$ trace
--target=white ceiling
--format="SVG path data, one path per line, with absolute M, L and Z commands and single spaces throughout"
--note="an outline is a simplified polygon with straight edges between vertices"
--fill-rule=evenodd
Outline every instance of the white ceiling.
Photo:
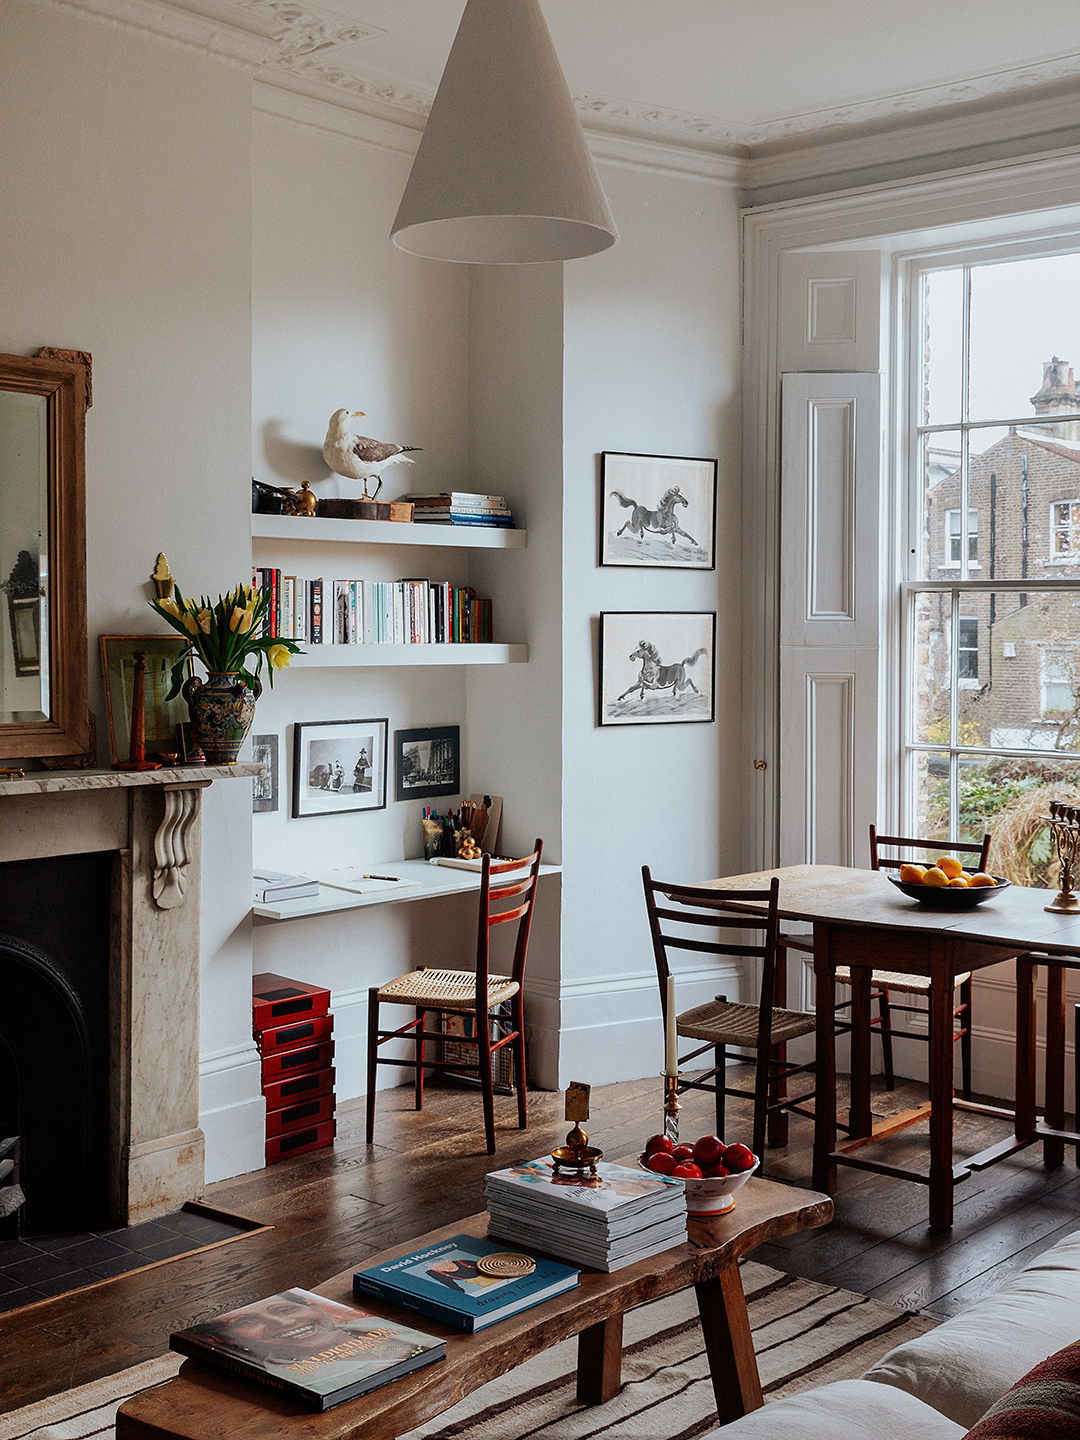
M 582 110 L 610 123 L 655 126 L 705 145 L 745 145 L 1080 77 L 1080 7 L 1052 0 L 687 0 L 541 0 L 568 80 Z M 256 33 L 292 41 L 286 61 L 295 72 L 363 94 L 380 94 L 386 103 L 421 114 L 435 91 L 465 0 L 223 0 L 173 0 L 179 7 L 217 16 Z M 316 37 L 306 46 L 296 42 L 301 33 Z

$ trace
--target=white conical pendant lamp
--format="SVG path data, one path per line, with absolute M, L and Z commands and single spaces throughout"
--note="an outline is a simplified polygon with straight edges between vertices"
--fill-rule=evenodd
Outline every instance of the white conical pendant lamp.
M 614 244 L 618 236 L 538 0 L 468 0 L 392 230 L 393 244 L 406 251 L 429 258 L 467 263 L 508 264 L 564 260 L 596 253 Z

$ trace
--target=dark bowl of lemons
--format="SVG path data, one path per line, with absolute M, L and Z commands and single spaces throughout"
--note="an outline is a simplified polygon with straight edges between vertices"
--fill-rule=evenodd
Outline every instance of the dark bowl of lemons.
M 932 866 L 909 864 L 901 865 L 898 872 L 887 872 L 887 878 L 901 893 L 929 907 L 947 910 L 964 910 L 984 902 L 1010 886 L 1010 881 L 1003 877 L 963 869 L 955 857 L 944 856 Z

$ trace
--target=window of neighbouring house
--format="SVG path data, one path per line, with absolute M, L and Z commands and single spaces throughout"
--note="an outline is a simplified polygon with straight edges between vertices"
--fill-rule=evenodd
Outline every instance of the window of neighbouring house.
M 1074 563 L 1080 555 L 1080 500 L 1054 501 L 1051 507 L 1051 531 L 1050 556 L 1053 561 L 1070 563 Z
M 1080 646 L 1080 500 L 1059 498 L 1080 495 L 1080 397 L 1068 346 L 1080 343 L 1080 252 L 945 264 L 913 261 L 908 270 L 913 386 L 909 396 L 915 488 L 909 510 L 907 605 L 905 822 L 915 834 L 975 840 L 990 828 L 1003 872 L 1022 884 L 1054 884 L 1043 819 L 1050 799 L 1080 804 L 1080 710 L 1075 683 Z
M 960 566 L 963 541 L 960 509 L 946 511 L 945 540 L 945 566 Z M 967 557 L 973 569 L 978 559 L 978 511 L 969 508 L 967 530 Z
M 1075 702 L 1073 681 L 1072 652 L 1061 649 L 1042 648 L 1040 659 L 1040 684 L 1041 710 L 1044 715 L 1058 715 L 1067 714 L 1073 710 Z

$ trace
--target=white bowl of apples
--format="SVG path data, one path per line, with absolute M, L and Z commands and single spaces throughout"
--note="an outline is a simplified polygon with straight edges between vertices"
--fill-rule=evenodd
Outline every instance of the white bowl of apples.
M 692 1144 L 675 1144 L 665 1135 L 652 1135 L 638 1159 L 639 1167 L 684 1181 L 688 1213 L 700 1217 L 720 1215 L 736 1207 L 735 1194 L 758 1168 L 760 1161 L 747 1146 L 740 1143 L 728 1145 L 719 1136 L 709 1134 L 701 1137 Z

